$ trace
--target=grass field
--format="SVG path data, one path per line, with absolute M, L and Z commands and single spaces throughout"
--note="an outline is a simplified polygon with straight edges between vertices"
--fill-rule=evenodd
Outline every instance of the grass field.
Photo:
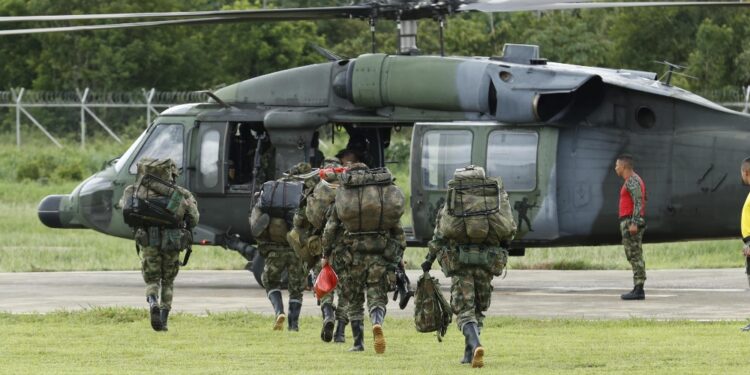
M 231 313 L 199 316 L 178 314 L 170 320 L 170 332 L 153 333 L 146 318 L 146 310 L 130 309 L 95 309 L 82 312 L 61 312 L 42 315 L 22 315 L 0 314 L 0 360 L 0 374 L 36 373 L 171 373 L 220 374 L 238 373 L 287 374 L 382 374 L 403 373 L 444 374 L 469 373 L 474 371 L 458 362 L 463 350 L 463 336 L 452 325 L 443 343 L 438 343 L 433 334 L 417 334 L 410 319 L 386 319 L 387 352 L 377 356 L 372 349 L 370 325 L 366 322 L 365 353 L 350 353 L 346 351 L 351 344 L 350 330 L 345 345 L 325 344 L 319 340 L 319 318 L 303 317 L 299 333 L 271 331 L 271 317 L 247 313 Z M 748 336 L 738 330 L 745 322 L 703 322 L 623 320 L 619 321 L 535 320 L 508 318 L 487 318 L 481 339 L 487 350 L 484 372 L 522 374 L 747 374 L 750 370 Z

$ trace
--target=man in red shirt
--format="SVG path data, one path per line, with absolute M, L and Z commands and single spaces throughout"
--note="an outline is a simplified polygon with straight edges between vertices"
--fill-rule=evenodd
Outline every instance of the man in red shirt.
M 617 175 L 623 179 L 624 183 L 620 191 L 619 210 L 620 230 L 626 256 L 632 267 L 633 271 L 634 289 L 628 293 L 621 295 L 622 300 L 645 300 L 645 293 L 643 287 L 646 280 L 645 263 L 643 259 L 642 240 L 646 225 L 645 224 L 646 189 L 643 180 L 635 173 L 632 155 L 624 154 L 617 157 L 615 168 Z

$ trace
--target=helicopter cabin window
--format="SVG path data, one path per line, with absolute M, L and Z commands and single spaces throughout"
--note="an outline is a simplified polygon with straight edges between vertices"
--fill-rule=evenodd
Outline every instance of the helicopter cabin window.
M 199 168 L 201 176 L 201 182 L 204 188 L 211 188 L 217 185 L 219 178 L 219 167 L 220 133 L 216 130 L 210 130 L 204 134 L 201 140 L 200 153 L 200 161 Z
M 148 137 L 146 141 L 138 154 L 131 164 L 129 170 L 130 174 L 136 174 L 137 170 L 137 163 L 143 158 L 165 159 L 169 158 L 173 160 L 180 170 L 183 166 L 183 126 L 178 124 L 158 124 Z
M 490 135 L 488 142 L 487 157 L 487 172 L 489 176 L 499 176 L 502 180 L 506 191 L 533 191 L 536 186 L 536 171 L 538 140 L 538 135 L 534 132 L 493 131 Z
M 471 164 L 471 152 L 473 136 L 471 132 L 467 130 L 437 130 L 433 131 L 428 131 L 423 138 L 422 143 L 422 157 L 421 162 L 423 186 L 429 189 L 447 189 L 447 183 L 453 176 L 456 169 L 464 167 Z

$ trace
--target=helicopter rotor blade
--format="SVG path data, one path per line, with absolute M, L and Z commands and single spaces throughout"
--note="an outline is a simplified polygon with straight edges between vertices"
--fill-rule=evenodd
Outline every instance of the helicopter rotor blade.
M 209 11 L 174 12 L 126 13 L 96 14 L 70 15 L 9 16 L 0 18 L 0 23 L 16 22 L 57 21 L 115 20 L 160 18 L 178 18 L 182 19 L 195 18 L 205 18 L 224 17 L 232 19 L 236 17 L 243 17 L 254 20 L 285 20 L 316 19 L 320 17 L 359 17 L 368 15 L 371 10 L 371 6 L 345 6 L 341 7 L 284 8 L 272 9 L 229 10 Z
M 502 12 L 556 10 L 591 9 L 618 8 L 649 7 L 695 6 L 750 6 L 750 2 L 746 2 L 741 0 L 733 1 L 685 1 L 613 2 L 565 0 L 559 1 L 529 0 L 479 0 L 479 1 L 466 4 L 460 6 L 458 11 L 478 11 L 490 13 Z
M 184 18 L 161 20 L 88 25 L 29 28 L 0 30 L 0 36 L 47 33 L 100 30 L 150 27 L 170 25 L 205 24 L 246 21 L 282 21 L 311 20 L 335 18 L 358 18 L 368 14 L 372 11 L 369 7 L 353 6 L 351 7 L 299 8 L 277 9 L 266 9 L 250 11 L 194 12 L 175 12 L 170 14 L 185 13 L 193 13 L 188 17 L 194 17 L 197 13 L 216 14 L 212 17 L 194 18 Z M 150 13 L 155 17 L 170 17 L 163 13 Z M 104 14 L 90 15 L 91 16 L 105 16 Z M 3 17 L 0 17 L 1 22 Z

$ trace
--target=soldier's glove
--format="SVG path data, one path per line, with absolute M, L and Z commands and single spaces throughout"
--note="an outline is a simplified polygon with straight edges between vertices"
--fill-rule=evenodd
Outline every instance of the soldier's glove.
M 434 262 L 427 260 L 421 264 L 421 267 L 424 272 L 428 272 L 431 270 L 432 264 Z

